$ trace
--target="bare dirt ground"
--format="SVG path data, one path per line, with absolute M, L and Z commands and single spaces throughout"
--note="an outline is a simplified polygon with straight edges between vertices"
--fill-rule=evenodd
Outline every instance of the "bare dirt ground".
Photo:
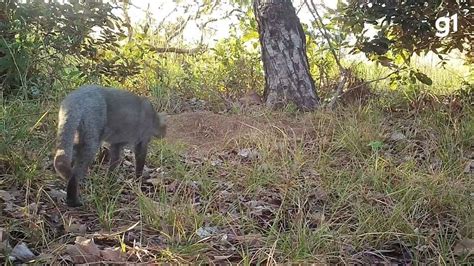
M 187 147 L 189 152 L 203 154 L 224 149 L 228 145 L 249 134 L 259 132 L 263 132 L 269 128 L 274 128 L 288 133 L 298 137 L 314 129 L 310 126 L 305 125 L 303 121 L 292 121 L 288 116 L 269 119 L 263 114 L 251 117 L 240 115 L 224 115 L 206 111 L 200 111 L 198 112 L 190 112 L 173 115 L 168 116 L 169 125 L 167 133 L 166 140 L 172 143 L 182 143 Z
M 185 113 L 169 116 L 168 121 L 167 141 L 174 143 L 184 143 L 190 150 L 188 151 L 195 152 L 206 153 L 216 148 L 221 147 L 229 140 L 240 136 L 249 132 L 255 126 L 256 122 L 248 118 L 236 115 L 231 116 L 221 115 L 206 111 Z

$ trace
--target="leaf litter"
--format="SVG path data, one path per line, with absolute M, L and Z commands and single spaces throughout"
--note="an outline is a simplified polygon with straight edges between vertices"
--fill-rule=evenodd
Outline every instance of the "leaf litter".
M 203 214 L 203 222 L 197 229 L 181 224 L 180 230 L 162 220 L 158 227 L 142 222 L 132 226 L 142 214 L 137 209 L 137 194 L 133 189 L 137 182 L 133 177 L 133 155 L 129 150 L 125 152 L 120 178 L 127 184 L 123 189 L 119 208 L 114 217 L 114 226 L 109 232 L 103 231 L 96 213 L 91 212 L 88 208 L 70 209 L 64 206 L 64 184 L 48 182 L 39 198 L 21 193 L 19 189 L 0 190 L 1 215 L 16 219 L 27 219 L 26 223 L 32 226 L 38 221 L 44 220 L 40 228 L 50 233 L 52 239 L 60 239 L 55 248 L 43 248 L 40 255 L 53 261 L 72 263 L 110 263 L 166 261 L 193 262 L 197 257 L 192 256 L 178 256 L 168 249 L 181 237 L 196 238 L 196 248 L 202 248 L 204 258 L 210 262 L 241 262 L 240 248 L 248 248 L 252 256 L 256 256 L 270 240 L 267 235 L 271 228 L 277 228 L 283 232 L 290 230 L 289 221 L 304 213 L 308 228 L 317 228 L 331 219 L 334 224 L 338 220 L 327 216 L 325 209 L 329 197 L 320 184 L 320 173 L 314 169 L 302 167 L 298 176 L 294 176 L 285 183 L 265 185 L 252 192 L 238 179 L 226 180 L 232 170 L 229 166 L 238 165 L 243 168 L 257 166 L 262 155 L 260 150 L 249 144 L 238 145 L 224 137 L 231 130 L 237 130 L 244 136 L 251 131 L 248 125 L 259 127 L 258 122 L 234 119 L 230 126 L 215 130 L 221 122 L 209 122 L 205 114 L 191 114 L 189 120 L 198 121 L 198 130 L 190 136 L 176 136 L 169 142 L 184 141 L 191 147 L 198 147 L 199 153 L 192 149 L 180 155 L 182 162 L 190 169 L 210 167 L 214 179 L 211 191 L 200 181 L 193 179 L 192 172 L 184 178 L 176 178 L 170 169 L 147 167 L 139 189 L 145 198 L 153 199 L 156 214 L 161 220 L 175 211 L 180 214 L 179 205 L 169 205 L 171 200 L 184 200 L 191 204 L 192 210 Z M 380 259 L 380 254 L 395 261 L 410 263 L 412 257 L 405 243 L 392 243 L 383 250 L 366 250 L 358 253 L 350 244 L 344 247 L 345 252 L 353 254 L 352 259 L 374 263 L 388 262 Z M 387 134 L 388 142 L 379 148 L 398 157 L 397 146 L 402 142 L 420 160 L 434 160 L 431 155 L 433 147 L 425 141 L 413 141 L 416 135 L 394 131 Z M 38 252 L 19 240 L 24 238 L 19 231 L 11 240 L 17 250 L 11 255 L 24 262 L 35 258 Z M 390 208 L 396 204 L 386 196 L 368 190 L 366 200 L 376 205 L 381 204 Z M 472 255 L 471 239 L 464 239 L 452 247 L 455 255 Z M 285 198 L 289 189 L 301 189 L 306 198 L 297 204 Z M 216 222 L 213 217 L 217 214 L 225 218 L 225 224 Z M 161 192 L 169 196 L 165 201 L 155 201 Z M 2 240 L 0 246 L 6 249 L 10 241 Z M 250 223 L 253 229 L 246 228 L 242 223 Z M 6 233 L 5 229 L 0 229 L 0 236 Z M 284 152 L 285 147 L 280 147 L 278 152 Z M 184 220 L 184 216 L 173 218 Z

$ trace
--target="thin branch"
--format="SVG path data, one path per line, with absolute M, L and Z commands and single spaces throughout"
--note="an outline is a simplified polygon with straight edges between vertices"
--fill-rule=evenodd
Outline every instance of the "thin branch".
M 124 18 L 126 25 L 125 25 L 127 29 L 128 33 L 128 42 L 131 42 L 133 35 L 133 28 L 131 23 L 131 19 L 129 15 L 129 9 L 130 5 L 129 0 L 124 0 L 122 4 L 123 4 L 123 8 Z
M 192 54 L 197 53 L 203 50 L 203 48 L 201 47 L 193 48 L 189 49 L 187 48 L 167 47 L 154 47 L 150 46 L 147 48 L 151 51 L 158 53 L 168 53 L 187 54 Z
M 342 93 L 343 89 L 347 79 L 348 73 L 344 70 L 342 70 L 341 73 L 339 82 L 334 95 L 330 102 L 328 104 L 328 108 L 333 109 L 334 109 L 336 101 Z
M 172 10 L 162 18 L 162 20 L 158 23 L 157 24 L 157 28 L 159 29 L 163 27 L 163 25 L 168 18 L 175 12 L 177 11 L 178 7 L 178 5 L 176 5 L 173 10 Z
M 206 3 L 204 1 L 203 3 L 197 6 L 197 11 L 196 11 L 194 16 L 192 15 L 188 16 L 187 18 L 173 34 L 167 38 L 167 42 L 169 43 L 170 42 L 177 36 L 183 32 L 188 23 L 191 19 L 195 21 L 196 20 L 201 17 L 202 13 L 204 12 L 203 9 L 205 7 Z M 185 13 L 187 13 L 189 6 L 187 6 L 186 9 Z M 214 4 L 212 8 L 216 7 L 215 6 Z
M 238 8 L 235 8 L 225 14 L 221 17 L 217 18 L 210 18 L 206 21 L 196 26 L 199 28 L 201 36 L 200 39 L 199 45 L 203 45 L 204 41 L 204 39 L 205 29 L 208 24 L 228 18 L 235 12 L 239 12 L 244 14 L 246 13 L 242 10 Z M 213 10 L 215 7 L 214 5 Z
M 335 94 L 331 100 L 326 106 L 330 109 L 334 109 L 335 105 L 336 102 L 339 97 L 344 94 L 342 91 L 344 86 L 343 86 L 348 76 L 348 72 L 344 72 L 341 74 L 341 78 L 336 89 L 336 93 Z M 356 86 L 351 87 L 346 90 L 346 92 L 360 87 L 365 86 L 371 83 L 379 81 L 384 80 L 397 73 L 401 70 L 399 69 L 396 70 L 390 73 L 385 76 L 371 80 L 361 83 Z
M 333 109 L 335 105 L 336 101 L 342 93 L 348 76 L 348 72 L 342 65 L 337 54 L 333 45 L 332 44 L 330 36 L 323 22 L 322 18 L 317 10 L 316 6 L 312 0 L 310 0 L 311 6 L 308 4 L 308 0 L 305 0 L 304 2 L 315 20 L 315 22 L 317 25 L 318 29 L 322 35 L 327 41 L 331 52 L 339 68 L 340 74 L 340 79 L 337 87 L 333 97 L 328 105 L 329 108 Z
M 228 18 L 234 13 L 238 12 L 244 14 L 246 12 L 239 8 L 235 8 L 227 12 L 222 16 L 217 18 L 211 18 L 207 21 L 198 26 L 198 28 L 203 29 L 208 24 L 213 22 L 222 20 Z
M 181 23 L 180 27 L 174 31 L 171 35 L 167 37 L 167 41 L 168 43 L 172 41 L 172 39 L 173 39 L 177 36 L 183 32 L 187 24 L 190 20 L 192 16 L 188 16 L 186 20 L 185 21 Z
M 400 72 L 400 69 L 396 69 L 385 76 L 378 78 L 372 80 L 366 81 L 356 86 L 351 87 L 347 89 L 348 91 L 351 90 L 364 86 L 365 86 L 371 83 L 379 81 L 384 80 L 397 73 Z
M 299 7 L 297 9 L 296 13 L 298 16 L 299 13 L 302 9 L 305 4 L 304 2 L 302 3 L 301 3 Z
M 330 50 L 333 55 L 335 59 L 336 63 L 342 72 L 344 68 L 340 62 L 340 61 L 335 51 L 335 49 L 332 44 L 330 36 L 326 29 L 326 28 L 322 20 L 322 18 L 317 10 L 313 0 L 310 0 L 311 6 L 309 5 L 307 0 L 304 1 L 313 17 L 318 25 L 318 29 L 323 36 L 327 41 L 330 48 Z

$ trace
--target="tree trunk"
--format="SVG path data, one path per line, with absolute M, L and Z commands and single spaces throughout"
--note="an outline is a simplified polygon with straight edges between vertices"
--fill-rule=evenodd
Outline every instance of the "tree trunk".
M 254 0 L 254 11 L 257 22 L 266 82 L 264 94 L 267 106 L 279 108 L 289 103 L 293 103 L 301 110 L 312 110 L 319 106 L 319 99 L 317 95 L 313 79 L 310 74 L 308 59 L 306 53 L 306 42 L 303 29 L 290 0 Z

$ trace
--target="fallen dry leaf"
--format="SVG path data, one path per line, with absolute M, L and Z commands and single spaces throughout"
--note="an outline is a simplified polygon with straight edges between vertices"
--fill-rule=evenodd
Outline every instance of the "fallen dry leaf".
M 259 152 L 251 149 L 245 148 L 240 150 L 239 150 L 238 154 L 241 158 L 251 160 L 257 159 L 259 156 Z
M 21 207 L 21 209 L 24 213 L 29 215 L 32 214 L 37 214 L 39 209 L 40 209 L 41 205 L 33 202 L 28 205 L 29 206 Z
M 206 227 L 201 227 L 196 230 L 196 234 L 201 238 L 205 238 L 215 234 L 219 231 L 217 227 L 208 227 L 204 226 Z
M 122 162 L 124 167 L 133 167 L 134 165 L 135 164 L 131 161 L 127 160 L 123 160 L 123 162 Z
M 147 173 L 149 178 L 163 178 L 165 173 L 164 169 L 160 167 L 156 168 L 149 168 L 145 166 L 145 169 L 149 169 L 146 172 Z M 143 171 L 145 172 L 145 170 Z
M 47 193 L 51 198 L 58 201 L 67 199 L 66 198 L 66 192 L 64 190 L 54 189 L 50 189 Z
M 218 166 L 222 164 L 223 162 L 223 160 L 219 159 L 214 159 L 216 160 L 211 160 L 211 162 L 210 162 L 212 166 Z
M 454 247 L 453 249 L 453 253 L 458 256 L 466 255 L 469 256 L 474 254 L 474 239 L 470 239 L 466 238 L 457 243 Z
M 12 201 L 16 198 L 9 192 L 4 190 L 0 190 L 0 199 L 1 199 L 6 202 L 11 201 Z
M 27 246 L 25 243 L 21 242 L 14 247 L 10 255 L 12 257 L 16 259 L 14 260 L 19 260 L 25 262 L 34 259 L 36 256 Z
M 21 209 L 21 207 L 17 205 L 12 202 L 5 202 L 4 205 L 3 211 L 4 211 L 10 214 L 13 218 L 18 218 L 16 219 L 22 218 L 24 217 L 24 213 Z
M 100 255 L 100 250 L 93 240 L 78 236 L 76 240 L 74 245 L 66 245 L 66 253 L 71 256 L 73 263 L 90 263 L 97 262 L 101 260 Z
M 123 254 L 120 250 L 120 248 L 113 248 L 109 247 L 102 250 L 101 249 L 100 254 L 103 259 L 104 260 L 108 261 L 121 262 L 125 261 L 126 259 L 123 255 Z
M 87 229 L 87 227 L 85 224 L 73 223 L 71 224 L 66 224 L 65 227 L 65 232 L 69 233 L 82 234 L 86 233 Z
M 389 139 L 393 141 L 400 141 L 406 139 L 406 137 L 403 133 L 399 132 L 394 132 L 390 135 Z

